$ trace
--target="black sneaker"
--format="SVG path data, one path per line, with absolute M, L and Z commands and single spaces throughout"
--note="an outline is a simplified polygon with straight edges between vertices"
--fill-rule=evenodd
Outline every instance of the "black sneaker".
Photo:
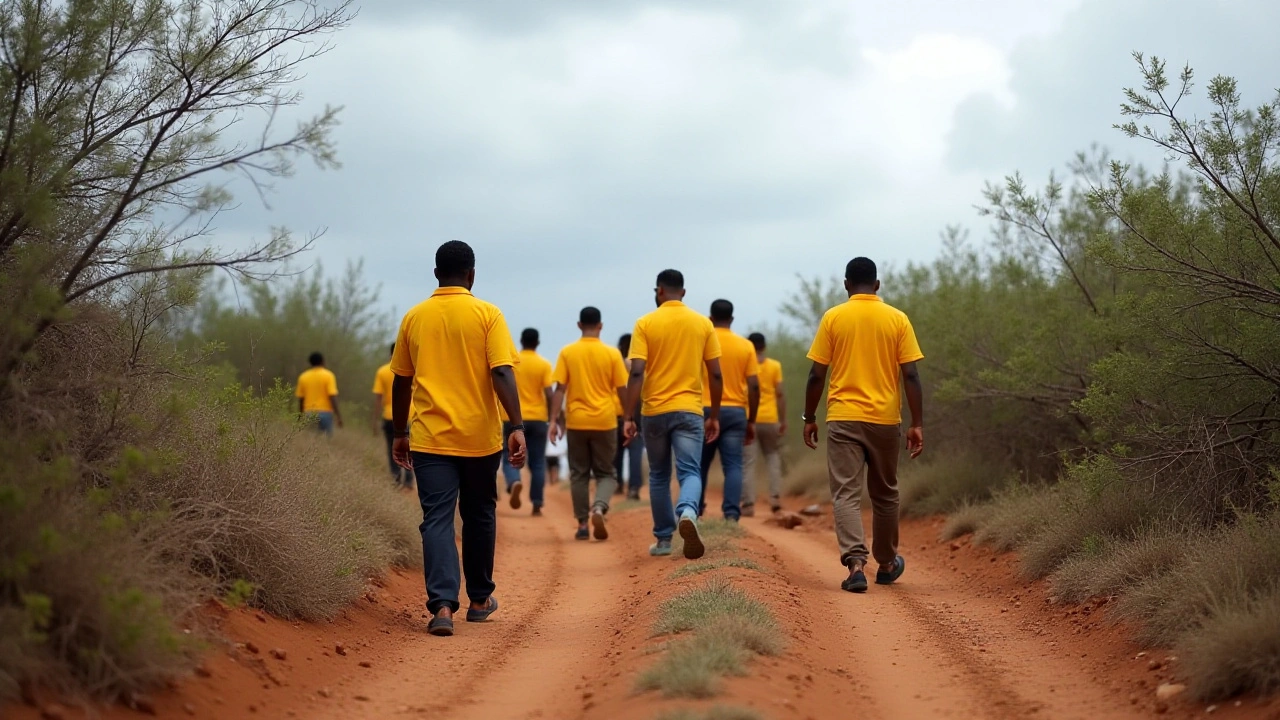
M 590 534 L 587 523 L 581 523 L 575 535 L 575 540 L 584 541 L 589 540 Z
M 535 517 L 540 517 L 543 515 L 542 510 L 540 506 L 534 506 L 531 515 Z

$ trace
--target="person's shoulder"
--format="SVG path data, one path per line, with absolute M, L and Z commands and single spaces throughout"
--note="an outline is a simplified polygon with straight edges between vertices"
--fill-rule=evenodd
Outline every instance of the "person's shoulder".
M 882 312 L 897 322 L 910 322 L 906 312 L 886 302 L 881 303 L 883 309 Z

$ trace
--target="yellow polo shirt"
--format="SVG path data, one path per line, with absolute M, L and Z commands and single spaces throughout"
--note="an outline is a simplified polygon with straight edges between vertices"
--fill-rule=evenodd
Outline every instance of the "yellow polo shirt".
M 617 390 L 627 384 L 628 375 L 621 353 L 614 347 L 604 344 L 597 338 L 584 337 L 561 350 L 556 363 L 554 381 L 566 387 L 566 428 L 572 430 L 616 430 L 620 404 Z
M 886 304 L 877 295 L 854 295 L 845 303 L 827 311 L 821 321 L 808 355 L 809 359 L 829 366 L 827 421 L 858 421 L 884 425 L 901 424 L 901 364 L 923 359 L 911 322 L 904 313 Z
M 392 389 L 395 376 L 390 367 L 390 363 L 386 363 L 377 369 L 371 393 L 381 396 L 382 410 L 382 419 L 387 420 L 392 420 Z
M 522 420 L 527 421 L 536 421 L 545 422 L 549 420 L 547 401 L 544 390 L 553 385 L 552 364 L 532 350 L 522 349 L 519 353 L 519 361 L 514 370 L 521 406 Z M 500 419 L 505 422 L 509 419 L 504 408 L 499 404 Z
M 642 415 L 650 416 L 674 412 L 688 412 L 702 414 L 703 374 L 705 361 L 721 357 L 721 349 L 717 334 L 710 320 L 679 301 L 670 301 L 638 320 L 634 328 L 630 356 L 634 360 L 645 360 Z
M 779 411 L 777 401 L 777 389 L 783 382 L 782 364 L 773 358 L 767 358 L 759 364 L 759 374 L 760 398 L 757 415 L 757 422 L 763 424 L 779 423 Z
M 339 395 L 335 375 L 325 367 L 314 367 L 300 374 L 296 386 L 295 397 L 303 399 L 303 412 L 333 412 L 334 408 L 331 397 Z
M 444 287 L 436 290 L 431 297 L 409 310 L 402 320 L 390 366 L 395 375 L 414 378 L 410 421 L 410 448 L 414 451 L 454 456 L 477 457 L 495 454 L 502 449 L 501 422 L 491 376 L 492 368 L 515 365 L 519 360 L 506 322 L 497 306 L 478 299 L 463 287 Z
M 723 382 L 722 407 L 748 408 L 748 378 L 757 376 L 759 372 L 758 360 L 754 346 L 750 341 L 727 328 L 715 328 L 722 352 L 720 363 Z M 704 365 L 703 372 L 703 407 L 709 407 L 711 403 L 709 384 Z

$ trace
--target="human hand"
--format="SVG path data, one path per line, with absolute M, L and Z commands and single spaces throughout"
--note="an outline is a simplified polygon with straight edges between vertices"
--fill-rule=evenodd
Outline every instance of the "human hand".
M 816 422 L 804 423 L 803 432 L 803 438 L 806 445 L 812 449 L 817 449 L 818 445 L 818 427 Z
M 750 446 L 755 442 L 756 436 L 756 423 L 750 421 L 747 425 L 746 432 L 744 438 L 744 447 Z
M 720 423 L 718 418 L 714 417 L 709 417 L 704 422 L 704 443 L 709 444 L 713 442 L 719 437 L 720 431 Z
M 632 419 L 628 419 L 624 421 L 623 434 L 623 446 L 627 448 L 630 444 L 638 434 L 638 430 L 637 423 Z
M 559 442 L 564 433 L 564 429 L 560 424 L 559 419 L 553 419 L 549 428 L 548 435 L 549 439 L 553 443 Z
M 786 434 L 787 427 L 787 423 L 784 421 L 780 421 L 778 425 L 778 430 L 780 438 Z
M 395 462 L 398 466 L 409 470 L 413 470 L 413 466 L 410 459 L 409 437 L 396 437 L 393 441 L 392 455 Z
M 527 444 L 524 432 L 523 430 L 515 430 L 510 435 L 508 439 L 508 459 L 513 468 L 520 469 L 524 467 L 527 457 Z
M 924 443 L 922 426 L 914 426 L 909 428 L 906 434 L 906 444 L 910 458 L 915 459 L 922 453 Z

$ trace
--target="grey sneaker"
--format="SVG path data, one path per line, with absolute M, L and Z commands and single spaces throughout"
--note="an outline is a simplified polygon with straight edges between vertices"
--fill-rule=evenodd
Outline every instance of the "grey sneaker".
M 652 556 L 669 556 L 673 553 L 672 542 L 669 538 L 665 540 L 659 540 L 649 548 L 649 554 Z
M 687 510 L 681 517 L 678 526 L 679 532 L 684 542 L 684 556 L 688 559 L 699 559 L 705 552 L 705 547 L 699 533 L 695 514 Z

